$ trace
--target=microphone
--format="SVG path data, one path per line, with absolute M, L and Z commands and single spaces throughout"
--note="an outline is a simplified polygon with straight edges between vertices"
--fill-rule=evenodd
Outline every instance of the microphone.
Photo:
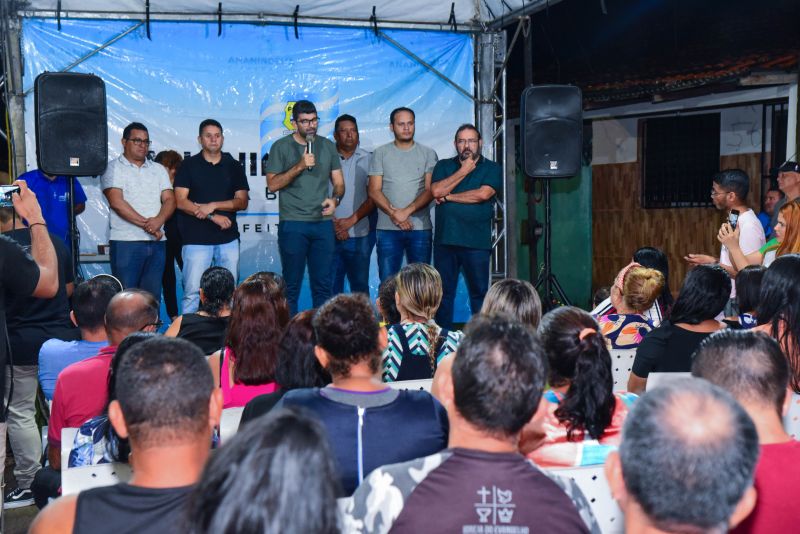
M 306 153 L 311 155 L 312 151 L 312 145 L 315 136 L 312 134 L 306 136 L 307 145 L 306 146 Z M 314 168 L 313 166 L 310 166 L 306 168 L 310 172 L 312 172 Z

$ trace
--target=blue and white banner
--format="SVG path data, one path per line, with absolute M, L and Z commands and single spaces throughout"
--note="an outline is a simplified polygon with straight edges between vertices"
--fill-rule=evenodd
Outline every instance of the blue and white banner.
M 347 113 L 358 118 L 362 147 L 370 150 L 392 139 L 388 128 L 390 110 L 402 105 L 416 111 L 416 140 L 435 149 L 441 159 L 455 155 L 452 139 L 458 125 L 475 120 L 472 101 L 369 29 L 334 27 L 300 27 L 297 39 L 293 27 L 244 23 L 222 24 L 222 34 L 217 36 L 217 23 L 151 21 L 151 39 L 147 38 L 145 27 L 140 21 L 65 19 L 60 32 L 54 19 L 29 18 L 23 21 L 24 88 L 32 87 L 36 76 L 45 71 L 60 71 L 128 30 L 128 34 L 79 63 L 72 71 L 98 74 L 107 84 L 109 158 L 117 157 L 123 148 L 120 142 L 123 128 L 132 121 L 143 122 L 149 129 L 153 152 L 170 149 L 189 155 L 199 151 L 197 126 L 205 118 L 215 118 L 223 124 L 226 150 L 243 163 L 251 186 L 249 209 L 237 218 L 242 238 L 241 277 L 259 270 L 281 271 L 277 246 L 278 196 L 267 191 L 262 162 L 273 141 L 292 132 L 288 118 L 292 102 L 305 97 L 316 103 L 320 117 L 319 135 L 332 137 L 333 123 L 338 114 Z M 469 35 L 444 32 L 389 30 L 385 32 L 469 92 L 473 89 L 473 41 Z M 98 244 L 108 243 L 107 207 L 95 178 L 80 179 L 90 198 L 86 212 L 79 217 L 82 252 L 96 252 Z M 29 169 L 36 167 L 33 91 L 26 97 L 26 145 Z M 469 318 L 463 289 L 458 297 L 456 321 Z M 311 305 L 306 287 L 300 301 L 301 308 Z M 377 275 L 373 274 L 371 286 L 377 289 Z

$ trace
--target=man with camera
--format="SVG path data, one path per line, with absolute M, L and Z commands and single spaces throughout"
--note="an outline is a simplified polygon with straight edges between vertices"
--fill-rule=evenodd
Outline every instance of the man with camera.
M 29 190 L 25 181 L 21 180 L 14 183 L 14 188 L 5 187 L 0 199 L 0 206 L 7 206 L 10 199 L 18 218 L 26 220 L 30 233 L 30 250 L 28 251 L 7 236 L 0 235 L 0 361 L 3 365 L 3 370 L 8 362 L 6 320 L 6 298 L 25 297 L 51 298 L 55 296 L 59 286 L 58 264 L 56 252 L 35 194 Z M 4 401 L 0 409 L 0 479 L 5 465 L 6 424 L 5 417 L 9 393 L 6 389 L 5 372 L 0 372 L 0 390 L 5 392 Z
M 459 271 L 463 270 L 469 294 L 471 314 L 477 314 L 480 310 L 485 295 L 488 290 L 491 248 L 491 226 L 493 215 L 493 203 L 496 192 L 502 188 L 502 174 L 500 165 L 481 156 L 482 143 L 481 134 L 474 125 L 464 124 L 456 131 L 454 143 L 457 153 L 456 157 L 439 161 L 433 169 L 431 191 L 437 203 L 435 216 L 434 251 L 434 265 L 442 277 L 443 296 L 436 318 L 437 324 L 452 329 L 454 303 Z

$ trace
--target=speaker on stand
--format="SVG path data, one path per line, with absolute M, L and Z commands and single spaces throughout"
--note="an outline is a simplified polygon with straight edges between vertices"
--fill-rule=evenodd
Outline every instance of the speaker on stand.
M 582 93 L 578 87 L 569 85 L 532 85 L 523 90 L 521 106 L 521 141 L 523 170 L 528 179 L 541 180 L 543 184 L 544 216 L 543 234 L 544 244 L 543 266 L 534 284 L 543 294 L 543 307 L 549 311 L 559 302 L 565 305 L 571 304 L 552 269 L 551 180 L 569 178 L 579 173 L 581 168 L 582 136 Z M 531 279 L 538 268 L 536 252 L 539 236 L 535 234 L 531 218 L 529 216 L 529 247 Z M 534 186 L 528 187 L 529 207 L 534 203 Z
M 74 209 L 74 182 L 78 176 L 97 176 L 105 171 L 108 157 L 106 99 L 105 85 L 101 78 L 88 74 L 64 72 L 46 72 L 36 77 L 34 88 L 36 148 L 38 168 L 47 174 L 68 176 L 69 182 L 68 219 L 70 226 L 70 247 L 74 280 L 78 278 L 79 240 Z

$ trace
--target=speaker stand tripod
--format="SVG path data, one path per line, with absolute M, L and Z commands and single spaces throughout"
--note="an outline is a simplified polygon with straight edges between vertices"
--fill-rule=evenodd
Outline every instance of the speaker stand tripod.
M 79 236 L 77 226 L 74 201 L 75 184 L 76 176 L 68 176 L 69 189 L 68 208 L 69 240 L 71 259 L 72 278 L 76 285 L 80 282 L 79 277 L 80 273 L 79 266 Z
M 543 309 L 548 311 L 561 305 L 569 306 L 571 304 L 552 269 L 551 258 L 551 228 L 552 224 L 551 217 L 551 180 L 543 178 L 543 185 L 545 216 L 543 232 L 544 248 L 543 267 L 538 276 L 534 285 L 541 293 L 543 297 Z M 534 237 L 529 248 L 531 276 L 538 266 L 536 250 L 538 243 L 538 237 Z M 533 187 L 529 196 L 529 203 L 532 199 Z

